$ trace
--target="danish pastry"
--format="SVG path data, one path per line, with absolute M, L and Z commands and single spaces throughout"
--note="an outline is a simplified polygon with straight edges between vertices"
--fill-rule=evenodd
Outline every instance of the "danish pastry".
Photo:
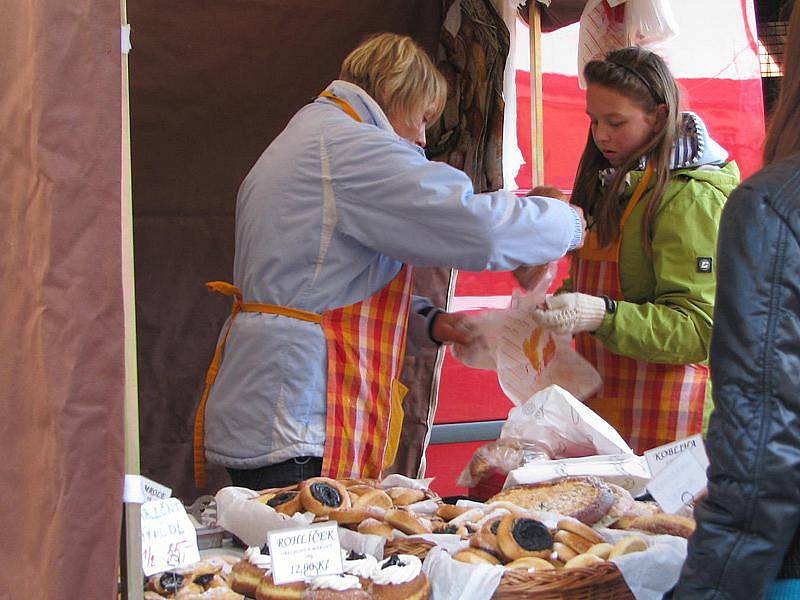
M 327 516 L 332 510 L 350 508 L 350 498 L 345 487 L 335 480 L 324 477 L 316 477 L 307 480 L 301 485 L 300 494 L 300 500 L 304 509 L 318 516 Z
M 427 600 L 430 596 L 431 591 L 430 584 L 426 575 L 422 570 L 421 560 L 415 556 L 406 554 L 393 555 L 378 563 L 378 569 L 373 573 L 371 590 L 374 598 L 378 600 Z
M 500 521 L 497 532 L 497 540 L 500 551 L 506 559 L 513 560 L 526 556 L 530 556 L 542 558 L 547 558 L 551 555 L 553 548 L 553 539 L 547 527 L 538 520 L 512 515 L 508 515 Z

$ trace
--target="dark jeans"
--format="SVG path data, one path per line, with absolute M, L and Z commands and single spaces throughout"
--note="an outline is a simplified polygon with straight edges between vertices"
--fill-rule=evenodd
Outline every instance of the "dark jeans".
M 291 459 L 284 462 L 255 469 L 240 469 L 226 468 L 232 480 L 233 485 L 256 490 L 271 488 L 287 487 L 309 478 L 319 476 L 321 472 L 322 457 L 314 457 L 304 456 Z

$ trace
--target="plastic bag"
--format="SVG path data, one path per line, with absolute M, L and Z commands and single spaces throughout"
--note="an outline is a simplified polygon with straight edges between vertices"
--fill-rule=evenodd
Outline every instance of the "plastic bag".
M 462 471 L 457 480 L 456 485 L 469 488 L 475 487 L 479 482 L 495 472 L 505 474 L 535 460 L 546 460 L 552 458 L 548 448 L 534 441 L 524 441 L 516 438 L 506 437 L 488 443 L 478 448 L 474 453 L 471 460 Z
M 659 44 L 671 39 L 678 35 L 679 27 L 671 8 L 668 0 L 627 0 L 625 7 L 625 26 L 628 38 L 632 45 L 649 46 Z

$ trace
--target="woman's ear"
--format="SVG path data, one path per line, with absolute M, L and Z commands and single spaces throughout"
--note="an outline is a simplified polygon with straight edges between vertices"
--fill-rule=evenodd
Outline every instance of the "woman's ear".
M 667 105 L 662 103 L 657 106 L 655 112 L 655 122 L 653 128 L 653 133 L 660 133 L 664 126 L 668 114 L 668 110 Z

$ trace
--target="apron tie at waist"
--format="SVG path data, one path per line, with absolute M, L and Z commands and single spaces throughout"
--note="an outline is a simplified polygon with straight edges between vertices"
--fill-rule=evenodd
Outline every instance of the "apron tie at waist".
M 277 305 L 269 304 L 243 302 L 243 295 L 237 286 L 223 281 L 212 281 L 205 284 L 208 290 L 234 298 L 230 316 L 223 335 L 215 350 L 213 357 L 206 374 L 204 388 L 196 415 L 194 428 L 193 445 L 195 482 L 198 488 L 204 488 L 206 483 L 205 457 L 204 446 L 204 431 L 205 411 L 208 395 L 216 380 L 221 364 L 223 351 L 234 320 L 240 312 L 252 312 L 281 315 L 314 323 L 322 323 L 322 315 L 315 313 Z

